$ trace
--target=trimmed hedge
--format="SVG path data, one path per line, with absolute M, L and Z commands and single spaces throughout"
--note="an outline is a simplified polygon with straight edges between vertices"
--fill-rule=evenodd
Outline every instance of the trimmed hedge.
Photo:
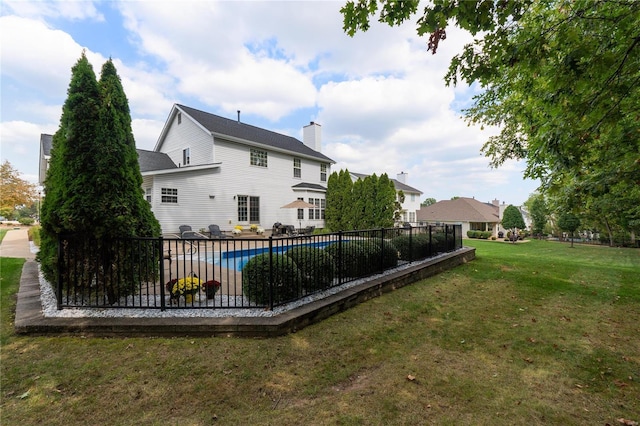
M 303 287 L 308 291 L 313 291 L 325 289 L 332 285 L 335 274 L 335 265 L 332 256 L 326 251 L 322 249 L 312 247 L 303 246 L 290 249 L 284 254 L 293 259 L 302 274 L 303 280 Z
M 328 246 L 325 249 L 332 257 L 336 266 L 336 270 L 344 277 L 358 277 L 366 274 L 366 264 L 368 256 L 363 246 L 358 242 L 352 241 L 342 242 L 341 247 L 339 243 L 335 243 Z
M 271 270 L 269 253 L 264 253 L 256 256 L 250 259 L 242 269 L 242 280 L 243 292 L 250 302 L 262 305 L 268 305 L 270 300 L 270 287 L 273 286 L 273 303 L 278 304 L 296 298 L 300 293 L 299 285 L 302 281 L 302 276 L 298 267 L 292 258 L 283 254 L 272 254 L 273 270 Z
M 391 242 L 397 249 L 399 253 L 399 259 L 407 261 L 416 260 L 424 258 L 429 255 L 429 234 L 418 234 L 412 236 L 410 241 L 410 236 L 402 235 L 394 238 Z M 435 245 L 437 240 L 434 233 L 433 240 Z

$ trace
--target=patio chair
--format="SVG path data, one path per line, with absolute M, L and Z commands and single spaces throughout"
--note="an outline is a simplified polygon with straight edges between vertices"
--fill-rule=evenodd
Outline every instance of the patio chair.
M 285 230 L 284 225 L 283 225 L 279 222 L 275 222 L 272 228 L 272 236 L 278 236 L 283 235 L 285 234 Z
M 292 225 L 283 225 L 285 232 L 288 236 L 295 236 L 298 234 L 294 226 Z
M 187 225 L 182 225 L 179 227 L 180 233 L 180 237 L 184 239 L 206 239 L 207 237 L 199 232 L 193 231 L 191 226 Z
M 315 229 L 315 226 L 307 226 L 298 233 L 301 235 L 312 235 Z
M 225 234 L 221 231 L 219 226 L 215 224 L 210 224 L 212 225 L 209 225 L 210 238 L 226 239 L 230 239 L 234 237 Z

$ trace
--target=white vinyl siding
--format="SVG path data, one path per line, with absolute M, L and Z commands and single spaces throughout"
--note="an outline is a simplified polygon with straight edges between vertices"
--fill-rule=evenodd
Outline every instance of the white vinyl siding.
M 203 131 L 201 127 L 194 123 L 188 116 L 183 114 L 181 125 L 174 125 L 169 128 L 165 138 L 160 147 L 160 151 L 166 153 L 176 165 L 184 166 L 189 165 L 193 166 L 195 165 L 210 164 L 214 162 L 213 150 L 213 139 L 210 134 Z M 188 150 L 189 163 L 185 165 L 185 153 L 186 147 Z

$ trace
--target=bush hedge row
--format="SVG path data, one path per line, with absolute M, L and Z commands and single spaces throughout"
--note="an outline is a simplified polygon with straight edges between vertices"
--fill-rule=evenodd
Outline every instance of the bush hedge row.
M 242 280 L 243 292 L 250 302 L 258 304 L 268 304 L 270 299 L 269 290 L 273 284 L 273 303 L 279 304 L 308 293 L 325 289 L 331 286 L 336 276 L 351 277 L 355 278 L 373 274 L 382 270 L 397 266 L 401 253 L 393 241 L 382 241 L 375 239 L 364 239 L 331 244 L 324 249 L 305 246 L 294 247 L 281 254 L 273 254 L 273 263 L 270 264 L 268 253 L 256 256 L 249 260 L 242 270 Z
M 492 232 L 488 231 L 470 230 L 468 231 L 467 232 L 467 237 L 469 238 L 484 239 L 488 239 L 492 236 Z

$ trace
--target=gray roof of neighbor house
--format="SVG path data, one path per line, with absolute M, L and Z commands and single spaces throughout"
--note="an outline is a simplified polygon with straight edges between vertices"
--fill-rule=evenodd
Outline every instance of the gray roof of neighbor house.
M 42 153 L 45 156 L 50 156 L 52 145 L 52 140 L 53 136 L 48 134 L 41 134 L 41 138 L 40 141 Z
M 406 193 L 409 192 L 422 194 L 423 192 L 415 188 L 401 182 L 396 179 L 390 178 L 390 179 L 394 184 L 395 189 L 398 191 L 402 190 L 402 191 Z M 362 179 L 371 175 L 363 174 L 359 173 L 349 172 L 351 175 L 357 178 Z
M 151 171 L 177 168 L 176 164 L 174 163 L 166 153 L 137 149 L 139 163 L 141 172 L 146 172 Z
M 265 145 L 303 155 L 317 158 L 318 160 L 334 163 L 336 162 L 323 154 L 312 149 L 296 138 L 257 127 L 244 123 L 238 120 L 233 120 L 182 105 L 177 104 L 175 106 L 190 116 L 210 132 L 225 136 L 229 136 Z
M 472 198 L 461 197 L 456 199 L 440 201 L 429 206 L 422 207 L 417 212 L 417 221 L 440 222 L 482 222 L 495 223 L 499 222 L 499 207 L 491 204 L 478 201 Z

